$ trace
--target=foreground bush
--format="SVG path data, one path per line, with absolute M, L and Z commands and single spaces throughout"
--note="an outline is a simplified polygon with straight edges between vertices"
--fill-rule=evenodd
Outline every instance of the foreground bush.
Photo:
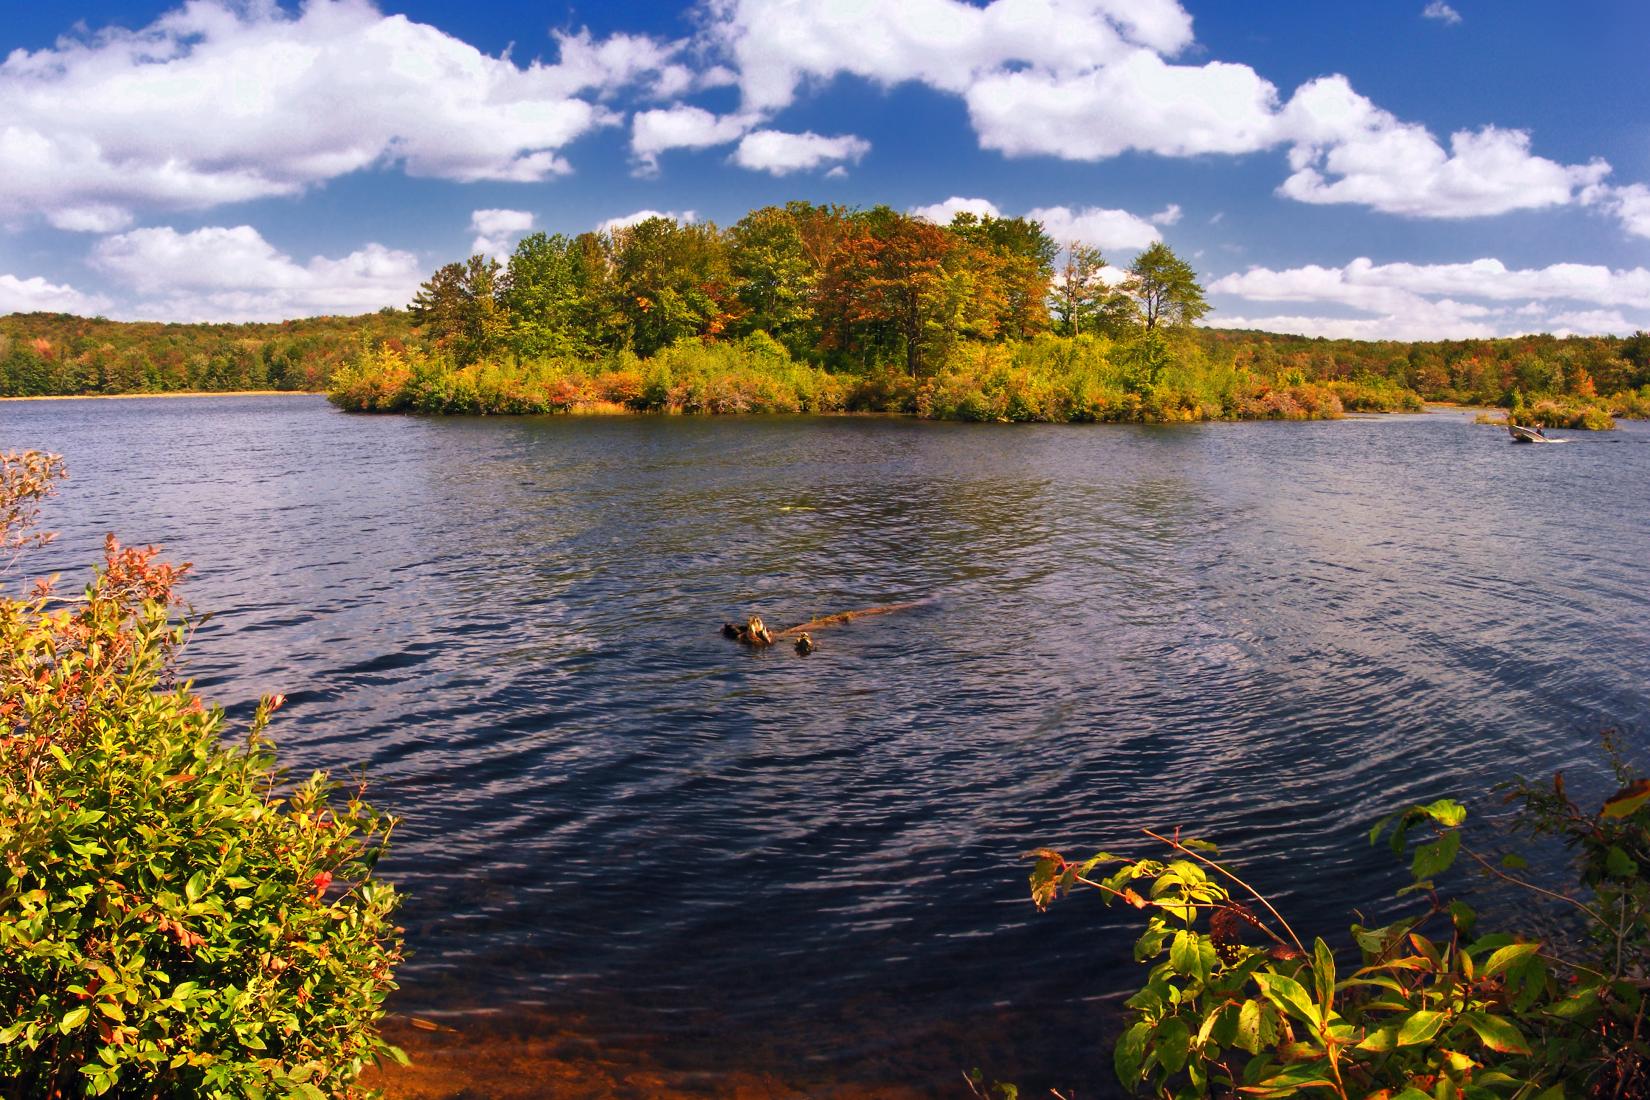
M 1565 887 L 1528 880 L 1525 861 L 1513 855 L 1496 862 L 1463 842 L 1464 808 L 1447 800 L 1410 808 L 1375 827 L 1399 854 L 1408 851 L 1412 831 L 1429 834 L 1412 849 L 1413 884 L 1400 893 L 1421 899 L 1417 913 L 1381 928 L 1352 927 L 1351 944 L 1337 952 L 1319 937 L 1307 945 L 1269 902 L 1203 842 L 1147 831 L 1169 851 L 1159 860 L 1102 854 L 1078 863 L 1043 849 L 1032 877 L 1033 898 L 1040 906 L 1083 884 L 1148 914 L 1134 957 L 1152 965 L 1147 985 L 1127 1001 L 1130 1019 L 1115 1051 L 1116 1072 L 1126 1088 L 1176 1098 L 1240 1094 L 1264 1100 L 1302 1095 L 1377 1100 L 1491 1100 L 1495 1098 L 1634 1100 L 1650 1095 L 1650 1030 L 1646 1026 L 1650 963 L 1650 780 L 1636 778 L 1617 760 L 1622 789 L 1592 812 L 1569 798 L 1561 774 L 1550 784 L 1518 783 L 1510 793 L 1522 806 L 1518 824 L 1527 834 L 1556 836 L 1573 853 L 1575 878 Z M 1469 906 L 1442 898 L 1435 882 L 1462 855 L 1505 883 L 1566 908 L 1578 933 L 1566 942 L 1482 929 Z M 1104 878 L 1097 868 L 1118 865 Z
M 401 948 L 394 890 L 370 874 L 391 827 L 353 792 L 339 798 L 321 773 L 285 791 L 263 731 L 280 697 L 261 702 L 241 745 L 222 744 L 223 715 L 173 678 L 187 627 L 174 618 L 175 588 L 185 570 L 158 563 L 154 550 L 123 549 L 110 537 L 102 566 L 79 598 L 60 598 L 43 582 L 25 597 L 0 599 L 0 1071 L 5 1095 L 19 1097 L 348 1097 L 363 1066 L 399 1054 L 376 1034 Z M 38 455 L 0 457 L 0 546 L 16 545 L 58 466 Z

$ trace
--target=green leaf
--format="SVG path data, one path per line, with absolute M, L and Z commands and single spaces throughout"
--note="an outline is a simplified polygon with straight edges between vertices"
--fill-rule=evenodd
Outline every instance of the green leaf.
M 1612 877 L 1620 879 L 1631 879 L 1637 876 L 1639 865 L 1620 846 L 1612 845 L 1608 850 L 1606 857 L 1606 871 Z
M 1394 1050 L 1397 1045 L 1398 1027 L 1390 1026 L 1371 1031 L 1364 1039 L 1357 1044 L 1357 1049 L 1378 1053 L 1385 1053 Z
M 1333 1005 L 1333 996 L 1336 980 L 1336 968 L 1333 954 L 1320 936 L 1314 940 L 1314 950 L 1313 975 L 1318 1004 L 1326 1018 Z
M 1450 831 L 1435 840 L 1417 848 L 1412 863 L 1412 875 L 1416 880 L 1430 879 L 1445 870 L 1454 862 L 1460 846 L 1461 840 L 1459 832 Z
M 90 1014 L 90 1006 L 80 1006 L 65 1013 L 59 1022 L 58 1029 L 62 1034 L 66 1034 L 84 1024 Z
M 1175 933 L 1170 950 L 1170 964 L 1176 972 L 1190 977 L 1207 978 L 1207 972 L 1201 967 L 1202 957 L 1199 947 L 1199 934 L 1183 930 Z
M 1529 1054 L 1530 1050 L 1523 1036 L 1512 1022 L 1504 1018 L 1482 1013 L 1464 1013 L 1461 1018 L 1478 1035 L 1488 1049 L 1501 1053 Z
M 1128 1028 L 1119 1039 L 1114 1050 L 1114 1068 L 1121 1083 L 1132 1092 L 1141 1079 L 1147 1040 L 1152 1030 L 1151 1023 L 1140 1021 Z
M 1136 942 L 1134 949 L 1134 957 L 1136 962 L 1145 962 L 1155 957 L 1161 952 L 1163 942 L 1168 936 L 1168 929 L 1161 922 L 1154 919 Z
M 1408 1046 L 1430 1041 L 1439 1031 L 1447 1020 L 1447 1013 L 1428 1010 L 1418 1010 L 1402 1022 L 1398 1031 L 1397 1046 Z
M 1571 1020 L 1589 1016 L 1599 1009 L 1599 995 L 1597 989 L 1588 988 L 1553 1005 L 1547 1010 L 1553 1015 L 1562 1019 Z
M 1310 996 L 1302 986 L 1292 978 L 1276 973 L 1259 972 L 1254 976 L 1264 995 L 1278 1008 L 1315 1028 L 1321 1025 L 1323 1019 Z
M 1515 964 L 1539 952 L 1541 944 L 1537 943 L 1516 943 L 1500 948 L 1493 953 L 1484 965 L 1482 973 L 1486 977 L 1499 974 Z
M 1458 827 L 1464 822 L 1466 814 L 1465 808 L 1457 802 L 1449 799 L 1441 799 L 1423 806 L 1419 806 L 1415 808 L 1439 824 L 1448 828 Z
M 204 871 L 197 871 L 186 881 L 185 890 L 187 900 L 192 903 L 198 901 L 205 892 L 207 877 Z
M 1238 1013 L 1237 1030 L 1232 1044 L 1253 1055 L 1259 1054 L 1261 1047 L 1261 1027 L 1262 1005 L 1253 999 L 1244 1001 Z
M 1476 923 L 1476 913 L 1471 906 L 1456 898 L 1448 904 L 1447 909 L 1456 928 L 1463 936 L 1470 936 Z
M 1158 1024 L 1153 1037 L 1157 1059 L 1167 1073 L 1172 1074 L 1184 1068 L 1190 1052 L 1190 1031 L 1186 1023 L 1178 1017 L 1171 1017 Z
M 1242 1091 L 1270 1100 L 1288 1096 L 1303 1088 L 1334 1088 L 1334 1083 L 1326 1069 L 1328 1063 L 1318 1060 L 1290 1065 L 1279 1072 Z

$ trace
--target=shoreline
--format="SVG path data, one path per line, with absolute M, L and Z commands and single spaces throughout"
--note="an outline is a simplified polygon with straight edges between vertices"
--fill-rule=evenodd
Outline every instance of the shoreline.
M 65 400 L 117 400 L 159 398 L 163 399 L 201 397 L 291 396 L 325 396 L 326 391 L 264 390 L 209 391 L 172 391 L 157 393 L 83 394 L 34 395 L 0 397 L 0 402 L 52 401 Z

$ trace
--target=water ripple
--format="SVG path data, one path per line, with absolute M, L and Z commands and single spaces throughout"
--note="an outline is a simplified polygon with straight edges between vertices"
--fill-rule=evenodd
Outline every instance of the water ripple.
M 1650 479 L 1650 434 L 1639 426 L 1562 448 L 1515 448 L 1456 413 L 1319 424 L 1206 425 L 1186 428 L 983 427 L 874 420 L 443 420 L 347 418 L 308 398 L 31 403 L 4 407 L 0 447 L 39 445 L 66 453 L 74 475 L 51 517 L 65 535 L 38 567 L 77 572 L 109 529 L 199 563 L 190 598 L 217 616 L 197 634 L 190 673 L 240 719 L 262 691 L 289 695 L 275 732 L 293 770 L 368 768 L 380 803 L 406 820 L 385 870 L 409 888 L 405 1009 L 535 1005 L 578 1012 L 600 1043 L 638 1040 L 688 1072 L 759 1058 L 936 1082 L 991 1051 L 995 1075 L 1107 1086 L 1106 1055 L 1085 1015 L 1135 981 L 1126 920 L 1077 901 L 1040 916 L 1025 902 L 1021 851 L 1035 844 L 1130 846 L 1141 824 L 1188 827 L 1239 851 L 1307 926 L 1336 927 L 1397 884 L 1392 861 L 1360 840 L 1370 821 L 1403 800 L 1472 794 L 1513 771 L 1582 766 L 1595 729 L 1650 718 L 1650 522 L 1634 502 Z M 822 631 L 815 656 L 741 650 L 715 635 L 718 623 L 755 609 L 782 625 L 845 608 L 923 599 L 911 612 Z

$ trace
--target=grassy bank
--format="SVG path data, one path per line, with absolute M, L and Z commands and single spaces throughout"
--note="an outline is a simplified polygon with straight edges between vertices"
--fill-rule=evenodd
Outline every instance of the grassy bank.
M 460 368 L 437 356 L 388 344 L 366 351 L 334 373 L 330 400 L 349 411 L 468 415 L 577 413 L 616 411 L 691 414 L 883 412 L 946 420 L 1026 422 L 1178 422 L 1206 420 L 1335 418 L 1348 411 L 1419 411 L 1423 404 L 1416 393 L 1386 380 L 1310 381 L 1297 373 L 1265 374 L 1208 356 L 1193 340 L 1156 336 L 1117 342 L 1102 336 L 1041 336 L 1025 341 L 956 345 L 934 371 L 918 379 L 897 371 L 835 372 L 793 359 L 781 345 L 759 333 L 741 340 L 714 344 L 683 340 L 644 360 L 625 353 L 599 360 L 552 358 L 521 362 L 484 361 Z

